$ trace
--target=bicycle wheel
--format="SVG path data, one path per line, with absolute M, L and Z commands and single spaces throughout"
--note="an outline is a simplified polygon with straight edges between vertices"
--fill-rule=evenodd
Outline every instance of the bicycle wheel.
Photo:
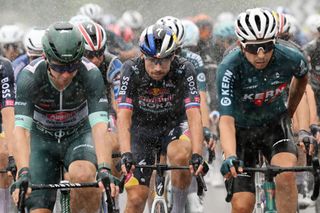
M 156 199 L 156 201 L 155 199 L 152 205 L 151 212 L 152 213 L 168 213 L 168 211 L 166 203 L 164 199 Z

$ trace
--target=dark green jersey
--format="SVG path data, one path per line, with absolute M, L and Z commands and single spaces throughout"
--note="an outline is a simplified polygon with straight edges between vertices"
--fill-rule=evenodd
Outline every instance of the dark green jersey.
M 46 133 L 55 132 L 51 135 L 63 137 L 65 132 L 76 129 L 82 126 L 87 126 L 90 121 L 91 127 L 99 122 L 107 122 L 107 101 L 104 90 L 105 88 L 102 76 L 97 67 L 83 57 L 82 65 L 78 70 L 76 75 L 68 86 L 64 90 L 60 91 L 54 86 L 49 77 L 47 64 L 45 60 L 39 58 L 25 67 L 21 73 L 17 82 L 17 94 L 15 108 L 15 125 L 28 129 L 35 127 L 40 130 Z
M 308 70 L 306 60 L 302 54 L 296 49 L 280 44 L 276 44 L 272 58 L 266 68 L 262 70 L 258 70 L 252 65 L 248 61 L 243 54 L 240 49 L 236 49 L 226 56 L 218 67 L 217 83 L 219 103 L 219 112 L 223 115 L 229 115 L 234 117 L 237 126 L 246 127 L 260 126 L 266 123 L 269 123 L 286 110 L 285 90 L 290 83 L 293 76 L 300 78 L 307 74 Z

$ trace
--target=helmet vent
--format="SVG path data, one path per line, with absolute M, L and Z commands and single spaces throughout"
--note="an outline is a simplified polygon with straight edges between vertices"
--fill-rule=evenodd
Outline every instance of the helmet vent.
M 58 22 L 60 23 L 56 23 L 54 26 L 55 29 L 59 31 L 62 30 L 72 30 L 74 26 L 72 24 L 64 22 Z

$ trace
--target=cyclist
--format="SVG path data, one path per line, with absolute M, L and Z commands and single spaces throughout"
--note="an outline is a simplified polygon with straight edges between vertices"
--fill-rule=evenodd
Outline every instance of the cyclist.
M 171 29 L 163 25 L 151 25 L 144 30 L 140 39 L 140 48 L 142 56 L 124 63 L 122 69 L 122 73 L 118 103 L 118 128 L 122 130 L 118 134 L 122 156 L 122 171 L 127 175 L 126 165 L 133 165 L 133 157 L 138 164 L 154 164 L 153 150 L 160 146 L 163 155 L 166 155 L 170 163 L 174 165 L 186 165 L 191 157 L 190 164 L 195 165 L 197 162 L 200 166 L 195 172 L 196 176 L 207 166 L 202 157 L 202 150 L 203 136 L 200 109 L 200 100 L 193 65 L 184 59 L 175 56 L 176 44 L 176 36 Z M 139 185 L 130 186 L 126 188 L 128 197 L 127 201 L 126 212 L 143 212 L 148 195 L 148 188 L 151 174 L 150 170 L 134 169 L 134 177 L 139 180 Z M 189 172 L 176 172 L 171 172 L 173 185 L 177 198 L 182 198 L 174 201 L 175 205 L 171 212 L 180 212 L 184 207 L 186 200 L 182 200 L 185 196 L 191 177 Z M 185 133 L 191 139 L 182 141 L 178 138 Z M 132 171 L 134 166 L 130 166 Z M 178 205 L 182 208 L 177 209 Z
M 0 125 L 1 130 L 0 143 L 0 169 L 4 170 L 8 168 L 10 170 L 15 169 L 15 161 L 14 163 L 12 144 L 14 124 L 14 103 L 15 99 L 14 80 L 13 70 L 11 64 L 9 60 L 2 57 L 0 57 L 0 61 L 1 91 L 1 113 L 2 125 Z M 6 173 L 0 173 L 0 212 L 9 212 L 10 206 L 11 201 L 9 191 L 9 186 L 12 180 Z
M 104 26 L 106 33 L 108 40 L 107 38 L 107 43 L 108 51 L 113 54 L 118 56 L 122 61 L 129 59 L 138 55 L 138 49 L 134 47 L 131 43 L 127 43 L 119 36 L 118 36 L 113 32 L 109 30 L 108 30 L 106 26 Z M 103 17 L 103 8 L 96 4 L 88 3 L 90 4 L 85 4 L 79 8 L 78 15 L 84 15 L 89 17 L 90 19 L 99 24 L 102 25 Z
M 20 27 L 16 25 L 3 25 L 0 29 L 0 49 L 1 53 L 4 57 L 10 59 L 8 60 L 12 61 L 24 52 L 22 42 L 24 33 Z
M 255 8 L 240 13 L 235 23 L 236 32 L 240 45 L 240 49 L 235 50 L 226 56 L 218 67 L 217 79 L 220 119 L 219 125 L 220 133 L 220 139 L 224 153 L 225 159 L 221 167 L 221 173 L 227 179 L 234 178 L 232 205 L 232 212 L 253 212 L 255 196 L 254 175 L 250 174 L 237 174 L 232 161 L 239 158 L 247 166 L 255 166 L 257 149 L 260 149 L 270 164 L 280 166 L 295 166 L 297 162 L 297 150 L 293 140 L 290 126 L 290 121 L 305 90 L 307 79 L 308 66 L 302 53 L 295 49 L 276 43 L 277 25 L 276 20 L 269 9 Z M 295 174 L 291 172 L 279 174 L 275 179 L 276 183 L 276 202 L 278 212 L 295 212 L 297 205 L 297 190 L 295 180 Z M 284 97 L 287 85 L 290 88 L 287 106 Z M 240 163 L 240 172 L 243 163 Z
M 84 50 L 84 41 L 81 34 L 76 27 L 67 22 L 58 22 L 51 25 L 46 31 L 42 39 L 42 44 L 46 59 L 39 58 L 31 62 L 21 73 L 17 82 L 17 93 L 15 109 L 16 116 L 15 129 L 15 140 L 14 153 L 19 171 L 13 194 L 14 202 L 18 201 L 19 186 L 23 180 L 34 183 L 57 183 L 60 179 L 60 169 L 62 165 L 66 168 L 71 182 L 94 182 L 96 177 L 96 167 L 98 163 L 98 179 L 109 177 L 111 181 L 112 193 L 115 197 L 116 190 L 110 174 L 111 154 L 111 145 L 104 140 L 107 128 L 107 100 L 105 96 L 103 79 L 99 70 L 90 62 L 86 58 L 82 58 Z M 94 212 L 98 211 L 101 194 L 98 189 L 92 189 L 71 190 L 71 206 L 72 212 Z M 57 192 L 48 190 L 37 190 L 31 192 L 30 196 L 26 201 L 26 205 L 31 212 L 52 212 Z M 103 184 L 99 183 L 101 188 Z
M 29 64 L 29 62 L 37 58 L 42 56 L 43 53 L 41 40 L 45 32 L 45 29 L 37 28 L 33 28 L 28 32 L 26 34 L 24 40 L 24 46 L 26 50 L 26 54 L 21 55 L 15 59 L 12 63 L 12 67 L 13 65 L 15 79 L 17 79 L 17 77 L 20 72 L 25 66 Z
M 107 47 L 106 44 L 107 37 L 105 31 L 102 26 L 96 23 L 92 22 L 87 22 L 77 25 L 85 41 L 85 47 L 84 56 L 87 58 L 98 67 L 103 77 L 105 88 L 106 96 L 108 100 L 109 107 L 108 108 L 109 121 L 108 126 L 109 134 L 107 134 L 107 138 L 110 138 L 112 142 L 112 150 L 115 152 L 120 149 L 116 134 L 116 126 L 115 122 L 116 118 L 116 111 L 117 107 L 115 101 L 118 95 L 120 82 L 120 71 L 122 64 L 119 59 L 115 56 L 105 51 Z
M 120 19 L 124 24 L 124 25 L 129 27 L 131 28 L 133 32 L 133 36 L 132 43 L 138 45 L 139 41 L 139 36 L 141 35 L 143 28 L 143 16 L 138 11 L 134 10 L 126 10 L 122 15 Z

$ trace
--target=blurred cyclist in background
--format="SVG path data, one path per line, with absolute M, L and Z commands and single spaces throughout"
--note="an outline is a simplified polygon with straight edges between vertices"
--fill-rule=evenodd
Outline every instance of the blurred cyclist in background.
M 18 57 L 20 55 L 24 53 L 24 51 L 22 43 L 24 33 L 22 29 L 19 26 L 15 25 L 5 25 L 0 28 L 0 50 L 2 55 L 6 58 L 12 61 Z

